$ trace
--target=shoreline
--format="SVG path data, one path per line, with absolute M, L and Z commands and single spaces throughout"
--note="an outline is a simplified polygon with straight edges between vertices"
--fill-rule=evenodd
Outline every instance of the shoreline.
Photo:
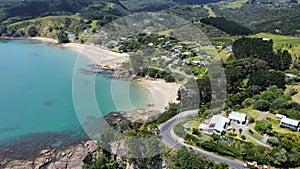
M 86 57 L 92 61 L 101 68 L 108 70 L 111 70 L 115 72 L 122 71 L 122 63 L 129 61 L 129 54 L 125 53 L 117 53 L 101 47 L 90 45 L 85 44 L 73 43 L 59 44 L 58 41 L 53 39 L 40 37 L 35 37 L 33 38 L 28 38 L 28 40 L 35 40 L 48 45 L 50 44 L 57 45 L 60 47 L 71 50 L 78 53 L 82 56 Z M 168 83 L 161 79 L 152 79 L 137 77 L 133 79 L 136 82 L 148 91 L 150 99 L 150 105 L 144 110 L 138 110 L 141 114 L 143 120 L 146 121 L 149 117 L 158 115 L 164 112 L 165 108 L 169 105 L 169 103 L 177 102 L 177 93 L 180 87 L 180 85 L 176 83 Z M 135 116 L 128 113 L 122 115 L 124 115 L 130 119 L 136 121 L 141 118 Z
M 155 116 L 156 117 L 163 113 L 169 102 L 176 102 L 177 96 L 177 92 L 180 86 L 179 84 L 173 83 L 167 83 L 162 79 L 151 79 L 143 78 L 137 77 L 139 78 L 133 78 L 135 82 L 142 86 L 148 92 L 150 99 L 150 106 L 149 106 L 143 110 L 136 110 L 137 113 L 133 112 L 121 112 L 122 115 L 129 120 L 139 122 L 145 122 Z M 103 48 L 90 45 L 74 43 L 59 44 L 57 40 L 52 39 L 48 38 L 37 37 L 31 38 L 5 38 L 1 37 L 0 40 L 30 40 L 37 41 L 46 45 L 60 47 L 76 52 L 81 56 L 85 57 L 91 60 L 101 68 L 106 68 L 118 73 L 118 71 L 123 71 L 122 66 L 123 63 L 129 61 L 129 55 L 125 53 L 121 53 L 113 52 Z M 77 144 L 69 146 L 58 152 L 53 152 L 49 150 L 53 156 L 55 154 L 61 154 L 63 161 L 70 161 L 73 156 L 67 157 L 63 154 L 71 149 L 80 149 L 81 153 L 83 151 L 86 153 L 89 148 L 85 146 L 81 146 L 87 144 L 85 142 L 79 145 Z M 36 164 L 35 159 L 34 161 L 26 160 L 18 160 L 10 159 L 10 167 L 19 167 L 23 165 L 32 166 Z M 41 160 L 37 163 L 42 163 L 54 165 L 57 162 L 53 160 L 51 162 L 47 160 L 48 156 L 46 158 L 45 154 L 40 153 L 36 159 L 37 160 Z M 93 142 L 92 139 L 86 142 Z M 66 165 L 66 162 L 62 163 Z M 0 167 L 1 169 L 1 162 Z

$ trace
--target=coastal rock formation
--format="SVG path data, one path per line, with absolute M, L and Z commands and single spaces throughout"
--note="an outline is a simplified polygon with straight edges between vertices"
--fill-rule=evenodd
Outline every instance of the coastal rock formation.
M 56 151 L 56 149 L 45 149 L 40 151 L 39 156 L 39 157 L 32 161 L 26 160 L 8 160 L 6 161 L 10 161 L 5 164 L 1 163 L 0 168 L 5 167 L 2 168 L 9 169 L 39 169 L 43 168 L 52 169 L 81 169 L 83 165 L 82 161 L 89 152 L 93 153 L 97 151 L 98 145 L 97 141 L 91 140 L 89 141 L 88 141 L 83 144 L 79 144 L 75 146 L 72 146 L 64 150 L 60 151 Z

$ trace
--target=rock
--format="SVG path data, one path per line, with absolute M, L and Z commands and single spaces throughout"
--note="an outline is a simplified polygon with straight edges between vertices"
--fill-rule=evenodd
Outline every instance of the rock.
M 18 160 L 14 160 L 14 161 L 9 162 L 4 169 L 33 169 L 33 161 Z

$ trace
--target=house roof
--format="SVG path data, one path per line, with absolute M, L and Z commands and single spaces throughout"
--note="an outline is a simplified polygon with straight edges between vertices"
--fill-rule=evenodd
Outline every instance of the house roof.
M 229 114 L 229 117 L 228 118 L 232 120 L 237 120 L 241 122 L 245 121 L 246 119 L 246 114 L 241 113 L 233 111 Z
M 212 128 L 220 132 L 224 131 L 225 130 L 224 126 L 231 121 L 227 118 L 223 116 L 219 115 L 214 115 L 211 119 L 210 123 L 209 124 L 209 128 L 212 129 Z
M 283 123 L 288 124 L 294 126 L 298 126 L 300 122 L 299 120 L 296 120 L 288 118 L 282 118 L 280 123 Z

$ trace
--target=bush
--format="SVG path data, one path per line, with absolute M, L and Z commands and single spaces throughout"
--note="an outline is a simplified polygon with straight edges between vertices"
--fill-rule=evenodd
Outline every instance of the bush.
M 255 130 L 260 133 L 263 134 L 271 131 L 272 129 L 272 124 L 267 120 L 260 120 L 262 121 L 257 121 L 255 126 Z
M 269 139 L 268 137 L 267 143 L 268 143 L 273 146 L 278 146 L 280 142 L 278 138 L 274 137 L 270 137 Z
M 252 105 L 253 103 L 254 105 L 254 100 L 252 98 L 248 98 L 246 99 L 245 99 L 243 103 L 245 107 L 246 106 L 247 107 Z
M 245 135 L 241 135 L 241 139 L 243 140 L 247 140 L 246 139 Z
M 65 31 L 61 30 L 57 35 L 58 39 L 58 42 L 61 43 L 69 43 L 69 41 L 67 33 Z
M 266 100 L 260 99 L 256 101 L 255 104 L 255 109 L 262 111 L 268 111 L 271 105 L 270 102 L 269 102 Z
M 37 36 L 38 32 L 37 28 L 34 26 L 30 26 L 28 30 L 28 33 L 30 37 L 34 37 Z
M 248 122 L 250 123 L 250 124 L 255 122 L 255 119 L 252 117 L 250 117 Z

